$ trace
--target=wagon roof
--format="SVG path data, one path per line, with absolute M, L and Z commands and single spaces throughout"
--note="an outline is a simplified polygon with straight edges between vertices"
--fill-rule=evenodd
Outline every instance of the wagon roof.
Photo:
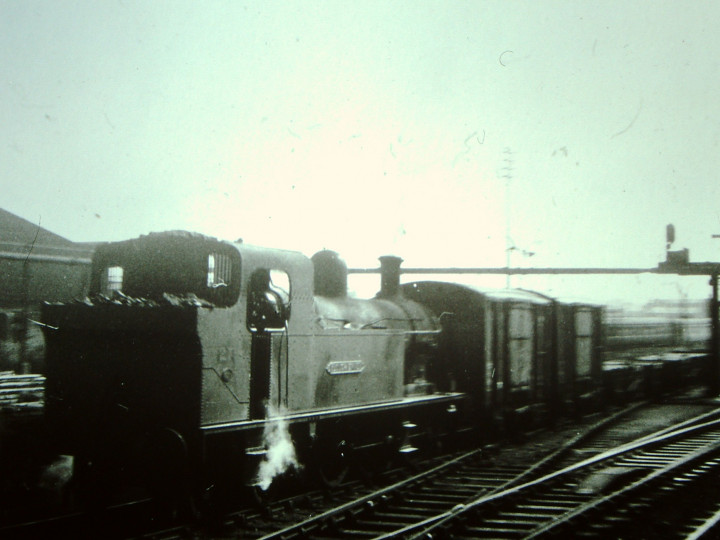
M 525 289 L 488 289 L 472 286 L 468 287 L 482 293 L 491 299 L 498 300 L 521 301 L 529 302 L 537 304 L 547 304 L 555 302 L 570 306 L 589 307 L 602 307 L 599 304 L 572 297 L 556 296 L 551 296 L 538 292 Z
M 486 287 L 465 283 L 461 283 L 430 279 L 431 280 L 404 283 L 403 286 L 412 285 L 413 283 L 431 285 L 434 283 L 438 284 L 442 287 L 448 287 L 461 289 L 478 295 L 488 300 L 499 302 L 503 301 L 516 302 L 526 302 L 541 305 L 546 305 L 556 302 L 568 306 L 595 308 L 603 307 L 602 304 L 590 301 L 585 299 L 569 296 L 552 296 L 542 293 L 526 289 L 518 288 L 498 288 Z
M 545 305 L 553 302 L 553 298 L 547 296 L 536 292 L 523 289 L 487 289 L 479 287 L 470 286 L 470 288 L 480 293 L 493 300 L 506 301 L 525 302 Z
M 553 303 L 553 298 L 547 296 L 536 292 L 522 289 L 493 289 L 464 283 L 460 283 L 435 280 L 427 280 L 429 281 L 415 282 L 414 284 L 421 287 L 436 287 L 440 290 L 462 290 L 471 295 L 475 295 L 489 301 L 502 302 L 521 302 L 542 305 L 547 305 Z M 403 286 L 413 286 L 413 283 L 407 283 Z

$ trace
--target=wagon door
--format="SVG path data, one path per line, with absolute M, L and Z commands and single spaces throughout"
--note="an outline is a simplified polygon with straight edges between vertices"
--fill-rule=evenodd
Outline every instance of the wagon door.
M 576 387 L 578 392 L 582 394 L 591 393 L 600 386 L 601 369 L 600 338 L 601 310 L 594 306 L 580 305 L 575 308 L 575 347 L 576 369 Z
M 537 306 L 535 310 L 534 328 L 535 340 L 535 362 L 532 377 L 534 401 L 539 402 L 546 401 L 551 390 L 552 382 L 551 378 L 552 374 L 552 342 L 551 319 L 551 310 L 545 306 Z
M 590 308 L 578 307 L 575 312 L 575 341 L 576 363 L 576 375 L 578 379 L 590 378 L 592 372 L 594 351 L 593 350 L 593 315 Z
M 508 330 L 507 334 L 508 340 L 508 389 L 514 395 L 513 400 L 517 405 L 523 405 L 531 399 L 533 375 L 534 331 L 532 305 L 519 303 L 510 305 L 508 316 Z
M 502 302 L 492 302 L 488 304 L 490 307 L 489 320 L 491 321 L 492 329 L 490 342 L 492 352 L 491 383 L 491 400 L 492 408 L 497 411 L 501 411 L 508 399 L 509 386 L 505 387 L 508 377 L 508 364 L 507 357 L 508 355 L 506 334 L 507 314 L 506 304 Z

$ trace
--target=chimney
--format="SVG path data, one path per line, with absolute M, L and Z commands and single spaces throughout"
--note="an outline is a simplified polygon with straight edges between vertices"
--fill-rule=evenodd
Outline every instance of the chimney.
M 388 255 L 379 257 L 381 273 L 381 289 L 377 297 L 386 298 L 390 298 L 400 294 L 400 266 L 404 259 L 396 256 Z

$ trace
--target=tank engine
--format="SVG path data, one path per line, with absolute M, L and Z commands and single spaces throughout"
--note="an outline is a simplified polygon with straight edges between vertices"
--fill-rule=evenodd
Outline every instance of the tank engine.
M 363 300 L 347 296 L 347 268 L 335 252 L 322 252 L 310 259 L 299 253 L 226 242 L 193 233 L 171 231 L 99 246 L 93 258 L 90 296 L 80 302 L 45 304 L 42 312 L 47 352 L 46 415 L 60 453 L 75 455 L 76 473 L 83 483 L 110 486 L 133 473 L 160 491 L 206 495 L 257 480 L 256 472 L 270 450 L 262 434 L 281 420 L 301 453 L 309 448 L 328 482 L 342 474 L 342 467 L 326 470 L 322 465 L 346 458 L 353 445 L 410 454 L 414 449 L 411 435 L 416 425 L 434 423 L 440 430 L 448 427 L 467 396 L 446 385 L 439 391 L 430 376 L 439 368 L 440 323 L 428 308 L 401 295 L 399 288 L 399 258 L 385 258 L 382 290 L 375 299 Z

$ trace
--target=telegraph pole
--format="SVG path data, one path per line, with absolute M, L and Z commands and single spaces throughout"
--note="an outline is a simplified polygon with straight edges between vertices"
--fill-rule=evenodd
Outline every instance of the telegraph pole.
M 512 158 L 512 153 L 511 148 L 507 147 L 502 151 L 505 156 L 504 160 L 505 166 L 501 169 L 504 173 L 500 176 L 505 180 L 505 212 L 506 222 L 505 226 L 506 252 L 506 267 L 509 271 L 511 261 L 511 252 L 514 248 L 510 234 L 510 213 L 511 209 L 510 200 L 510 184 L 512 177 L 512 167 L 513 163 Z M 510 273 L 506 273 L 506 287 L 510 289 Z

